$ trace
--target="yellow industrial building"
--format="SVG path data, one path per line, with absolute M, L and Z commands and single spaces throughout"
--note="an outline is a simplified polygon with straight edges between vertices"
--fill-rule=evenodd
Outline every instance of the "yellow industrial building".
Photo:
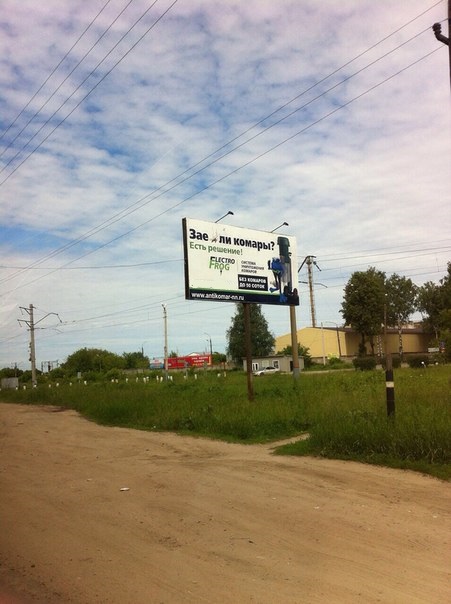
M 316 361 L 320 361 L 333 357 L 350 360 L 358 355 L 361 336 L 350 327 L 321 327 L 307 327 L 297 331 L 298 343 L 304 347 L 308 348 L 310 356 Z M 423 331 L 418 325 L 410 325 L 402 328 L 402 342 L 404 355 L 426 353 L 431 345 L 432 335 Z M 399 335 L 397 329 L 388 328 L 385 336 L 384 332 L 379 336 L 374 337 L 375 355 L 385 355 L 386 348 L 388 353 L 395 354 L 399 353 Z M 291 333 L 276 337 L 275 346 L 275 353 L 279 353 L 288 346 L 291 346 Z M 367 340 L 366 345 L 368 354 L 371 354 L 371 347 Z

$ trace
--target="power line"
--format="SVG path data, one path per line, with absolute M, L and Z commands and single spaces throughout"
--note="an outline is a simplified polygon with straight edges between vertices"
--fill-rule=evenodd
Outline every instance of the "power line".
M 51 72 L 15 118 L 3 132 L 0 137 L 0 142 L 3 138 L 14 125 L 41 91 L 65 60 L 78 44 L 83 37 L 95 22 L 111 1 L 112 0 L 107 0 L 107 1 L 97 14 L 79 36 L 77 39 L 63 57 L 53 69 Z M 9 144 L 0 155 L 1 158 L 4 153 L 11 144 L 10 142 Z M 16 137 L 12 142 L 16 141 Z M 32 119 L 38 114 L 35 114 Z
M 343 256 L 340 254 L 335 254 L 328 256 L 322 253 L 322 259 L 327 261 L 330 260 L 344 260 L 358 258 L 362 257 L 362 255 L 368 252 L 372 253 L 369 255 L 384 255 L 377 253 L 386 250 L 391 250 L 393 251 L 387 253 L 397 253 L 399 252 L 393 250 L 392 246 L 387 246 L 389 247 L 375 248 L 358 251 L 343 252 L 347 254 L 353 254 L 350 256 Z M 440 240 L 435 240 L 436 244 L 446 242 L 451 244 L 451 240 L 448 238 Z M 398 253 L 414 252 L 419 251 L 423 251 L 422 247 L 417 249 L 401 251 Z M 415 244 L 408 243 L 403 245 L 399 244 L 396 246 L 399 248 L 410 247 Z M 434 249 L 441 250 L 442 246 L 437 248 L 426 248 L 429 249 Z M 416 241 L 416 245 L 421 242 Z
M 80 266 L 74 267 L 70 266 L 62 267 L 35 267 L 13 266 L 0 265 L 0 269 L 29 270 L 50 270 L 48 269 L 57 270 L 88 270 L 111 269 L 144 267 L 175 262 L 182 262 L 184 258 L 178 258 L 176 259 L 172 259 L 132 264 L 101 265 L 93 266 Z
M 85 322 L 110 317 L 117 315 L 123 315 L 128 312 L 134 312 L 140 309 L 144 310 L 152 308 L 158 309 L 158 314 L 160 309 L 160 301 L 147 305 L 141 307 L 137 307 L 114 312 L 76 320 L 63 322 L 60 327 L 70 327 L 78 325 Z M 109 323 L 102 325 L 95 326 L 95 329 L 105 329 L 115 327 L 121 327 L 146 323 L 160 321 L 159 313 L 158 316 L 131 321 L 131 320 L 118 323 Z M 205 308 L 203 304 L 201 309 L 185 311 L 181 313 L 171 313 L 174 318 L 178 318 L 184 316 L 220 310 L 213 302 L 210 308 Z M 343 289 L 346 284 L 345 280 L 341 276 L 341 283 L 333 285 L 328 285 L 328 290 L 340 288 Z M 93 326 L 85 328 L 78 328 L 69 332 L 61 332 L 71 334 L 88 331 L 92 332 Z M 186 301 L 183 296 L 176 296 L 167 300 L 169 302 L 179 300 L 183 303 L 183 308 L 186 308 Z M 20 334 L 1 340 L 1 344 L 20 337 Z M 409 276 L 414 277 L 425 275 L 430 275 L 430 271 L 425 273 L 421 272 Z M 171 304 L 172 309 L 179 303 Z M 322 289 L 318 291 L 322 294 L 324 293 Z M 221 311 L 224 307 L 224 304 L 221 304 Z M 231 302 L 229 306 L 234 306 Z M 61 333 L 56 334 L 61 336 Z
M 48 259 L 54 255 L 71 247 L 77 243 L 97 233 L 139 209 L 154 199 L 153 198 L 146 202 L 147 198 L 186 174 L 240 138 L 245 134 L 256 127 L 323 82 L 394 35 L 409 25 L 439 4 L 439 1 L 415 17 L 348 61 L 320 80 L 254 124 L 239 135 L 226 143 L 183 172 L 149 194 L 143 197 L 109 219 L 100 224 L 98 227 L 94 227 L 83 236 L 72 242 L 45 256 L 43 260 Z M 199 173 L 201 169 L 177 184 L 178 186 Z M 218 159 L 202 168 L 203 171 L 228 154 L 225 154 Z M 429 29 L 427 29 L 414 36 L 407 41 L 408 42 Z M 135 209 L 129 212 L 127 211 L 135 206 L 139 206 Z M 240 147 L 237 147 L 228 152 L 229 154 Z M 163 192 L 171 191 L 174 187 L 172 187 Z M 38 260 L 32 266 L 42 261 Z M 291 113 L 284 118 L 289 117 L 293 114 Z M 394 49 L 395 50 L 404 44 L 404 43 Z M 299 110 L 306 106 L 296 109 Z
M 75 65 L 66 76 L 64 79 L 47 99 L 31 117 L 3 151 L 0 156 L 0 159 L 4 154 L 14 143 L 20 136 L 28 126 L 41 112 L 85 59 L 98 44 L 131 3 L 134 0 L 130 0 L 127 4 L 91 47 Z M 116 44 L 104 57 L 100 63 L 91 71 L 72 93 L 54 112 L 41 126 L 22 147 L 3 167 L 0 171 L 0 174 L 12 163 L 38 134 L 39 134 L 58 112 L 72 97 L 94 73 L 101 64 L 109 55 L 115 49 Z M 135 23 L 124 35 L 117 44 L 119 44 L 122 40 L 133 28 L 137 24 Z M 145 12 L 140 19 L 146 14 Z M 154 5 L 157 0 L 155 0 Z
M 11 164 L 45 127 L 66 103 L 70 100 L 89 78 L 93 75 L 106 59 L 124 39 L 130 32 L 144 17 L 159 0 L 155 0 L 150 6 L 123 35 L 103 58 L 75 89 L 30 138 L 26 143 L 8 162 L 0 171 L 0 174 Z M 134 0 L 130 0 L 127 4 L 94 44 L 90 48 L 69 73 L 63 81 L 18 134 L 16 138 L 21 134 L 28 125 L 48 103 L 93 49 L 100 41 L 130 4 Z M 17 167 L 20 167 L 48 138 L 75 110 L 91 93 L 97 86 L 117 65 L 128 53 L 128 51 L 113 67 L 88 93 L 75 107 L 49 134 Z M 7 178 L 0 182 L 0 186 L 15 172 L 15 168 Z
M 330 262 L 340 262 L 343 260 L 370 258 L 379 258 L 382 256 L 398 256 L 403 253 L 412 252 L 408 255 L 395 258 L 386 258 L 382 260 L 375 260 L 375 262 L 389 262 L 393 260 L 398 260 L 409 259 L 415 257 L 435 254 L 439 252 L 446 252 L 451 251 L 451 246 L 444 246 L 446 247 L 418 249 L 416 250 L 396 251 L 364 255 L 360 255 L 344 257 L 332 258 L 326 260 Z M 323 270 L 335 270 L 327 268 Z M 359 263 L 358 266 L 365 263 Z M 352 267 L 357 265 L 348 265 Z
M 408 252 L 413 254 L 396 259 L 405 259 L 423 255 L 428 255 L 442 252 L 451 251 L 451 245 L 445 246 L 430 248 L 420 248 L 404 251 L 398 250 L 394 250 L 387 252 L 379 253 L 377 249 L 372 251 L 373 253 L 369 254 L 365 253 L 372 250 L 367 250 L 361 253 L 355 251 L 353 256 L 343 256 L 339 255 L 327 256 L 321 255 L 323 262 L 340 262 L 344 260 L 367 258 L 371 258 L 383 256 L 393 256 Z M 126 264 L 79 266 L 33 267 L 0 265 L 0 269 L 17 270 L 100 270 L 107 269 L 136 268 L 178 262 L 182 262 L 183 258 L 168 259 L 156 261 Z M 324 268 L 323 271 L 334 270 L 336 269 Z M 413 244 L 406 244 L 407 247 Z M 388 248 L 378 248 L 382 250 Z M 428 254 L 423 254 L 423 252 L 428 252 Z
M 145 323 L 160 321 L 160 302 L 156 302 L 148 306 L 144 305 L 141 310 L 154 308 L 157 313 L 153 318 L 149 317 L 145 319 L 131 320 L 118 323 L 109 323 L 95 327 L 98 329 L 105 329 L 113 327 L 120 327 Z M 106 318 L 118 315 L 124 315 L 124 313 L 139 310 L 140 307 L 128 309 L 111 313 L 65 323 L 61 326 L 79 325 L 78 324 L 103 318 Z M 207 312 L 212 312 L 218 310 L 212 302 L 212 308 L 206 308 L 203 307 L 197 310 L 192 310 L 181 312 L 171 312 L 171 316 L 175 319 L 185 316 Z M 179 300 L 183 303 L 183 308 L 186 309 L 186 301 L 183 296 L 176 296 L 167 300 L 167 302 Z M 328 289 L 344 288 L 347 281 L 342 279 L 341 283 L 334 285 L 328 285 Z M 425 273 L 416 273 L 409 276 L 413 277 L 425 275 L 429 275 L 430 271 Z M 92 330 L 92 328 L 78 329 L 74 332 Z M 177 304 L 170 305 L 173 309 Z M 233 307 L 233 302 L 228 305 Z M 319 294 L 324 290 L 318 290 Z M 71 329 L 70 333 L 74 333 Z M 223 303 L 220 307 L 223 308 Z
M 146 323 L 159 321 L 161 320 L 160 313 L 161 303 L 159 302 L 152 305 L 158 313 L 153 317 L 149 317 L 145 319 L 131 320 L 118 323 L 111 323 L 95 326 L 96 329 L 104 329 L 108 328 Z M 72 321 L 63 322 L 62 326 L 71 327 L 90 321 L 96 320 L 102 318 L 106 318 L 118 315 L 123 315 L 125 311 L 119 311 L 114 313 L 110 313 L 105 315 L 100 315 L 96 317 L 91 317 L 87 319 L 80 319 Z M 181 313 L 175 313 L 171 315 L 175 318 L 190 315 L 208 312 L 219 310 L 216 305 L 210 308 L 202 308 L 195 310 L 185 311 Z M 69 332 L 70 334 L 82 331 L 92 330 L 93 326 L 85 328 L 78 328 Z M 184 296 L 176 296 L 178 297 L 168 299 L 167 302 L 181 298 L 184 304 L 184 308 L 186 308 Z M 220 306 L 233 306 L 233 303 L 225 303 Z M 174 303 L 170 308 L 174 308 Z
M 399 45 L 329 88 L 309 101 L 278 120 L 243 142 L 213 160 L 168 188 L 161 190 L 213 156 L 219 151 L 223 149 L 262 122 L 304 94 L 306 91 L 300 94 L 259 122 L 212 153 L 163 185 L 140 199 L 92 229 L 79 238 L 57 249 L 31 264 L 26 270 L 40 264 L 44 261 L 51 258 L 96 234 L 133 213 L 179 186 L 261 135 L 281 122 L 319 99 L 326 94 L 349 80 L 427 31 L 430 28 L 423 30 Z M 135 228 L 128 231 L 78 258 L 79 259 L 104 247 L 166 213 L 181 204 L 240 170 L 241 168 L 249 165 L 266 154 L 303 132 L 352 102 L 400 73 L 429 55 L 426 56 L 394 74 L 380 83 L 369 89 L 357 97 L 338 107 L 333 111 L 314 122 L 302 130 L 275 146 L 201 190 L 194 193 L 194 194 Z M 320 83 L 356 59 L 354 58 L 343 66 L 318 82 Z M 3 280 L 8 280 L 17 275 L 11 275 Z M 369 51 L 368 50 L 356 56 L 357 58 Z M 392 32 L 385 40 L 396 32 Z M 312 86 L 306 90 L 311 90 L 315 86 Z M 378 43 L 369 48 L 374 48 Z
M 166 9 L 129 49 L 99 80 L 82 98 L 69 112 L 41 141 L 23 160 L 19 162 L 17 166 L 0 182 L 0 186 L 7 182 L 12 175 L 46 142 L 59 126 L 61 126 L 92 93 L 141 41 L 159 22 L 171 9 L 179 0 L 173 0 L 172 4 Z M 38 131 L 33 136 L 21 150 L 22 151 L 35 137 L 42 129 L 55 115 L 59 110 L 78 90 L 85 81 L 92 75 L 90 73 L 80 85 L 52 115 Z M 0 172 L 4 170 L 17 156 L 16 154 L 4 167 Z M 107 58 L 105 56 L 95 69 Z M 151 7 L 155 4 L 159 0 L 155 0 Z
M 335 107 L 335 108 L 288 137 L 231 171 L 178 202 L 149 219 L 110 240 L 63 265 L 64 267 L 101 249 L 139 229 L 200 194 L 252 164 L 263 157 L 312 128 L 337 112 L 381 86 L 430 56 L 441 49 L 437 48 L 417 59 L 401 69 L 342 104 Z M 60 267 L 29 282 L 16 287 L 18 289 L 31 284 L 57 271 Z

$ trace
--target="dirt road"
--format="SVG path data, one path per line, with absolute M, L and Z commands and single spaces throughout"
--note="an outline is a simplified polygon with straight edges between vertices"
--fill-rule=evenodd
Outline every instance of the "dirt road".
M 439 604 L 451 601 L 449 577 L 450 561 L 450 485 L 422 475 L 337 461 L 273 456 L 269 446 L 242 446 L 173 435 L 100 427 L 79 417 L 75 412 L 49 408 L 0 404 L 0 603 L 53 604 L 155 604 L 228 603 Z

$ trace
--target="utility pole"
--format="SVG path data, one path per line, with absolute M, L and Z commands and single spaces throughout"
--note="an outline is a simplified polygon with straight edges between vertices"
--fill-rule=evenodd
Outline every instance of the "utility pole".
M 293 378 L 298 379 L 300 374 L 299 359 L 299 353 L 297 336 L 296 315 L 296 308 L 294 305 L 290 305 L 290 316 L 291 338 L 292 353 L 293 371 Z
M 254 399 L 254 394 L 252 376 L 252 354 L 251 331 L 250 303 L 243 302 L 244 323 L 245 339 L 246 361 L 247 384 L 248 398 L 249 402 L 252 402 Z
M 28 308 L 24 307 L 20 307 L 20 309 L 27 313 L 29 318 L 28 320 L 19 320 L 18 319 L 19 323 L 23 322 L 27 324 L 30 334 L 30 342 L 29 346 L 30 350 L 29 360 L 31 361 L 32 381 L 32 386 L 35 387 L 37 383 L 36 374 L 36 365 L 35 342 L 35 335 L 34 312 L 34 308 L 31 303 Z
M 167 322 L 167 314 L 166 305 L 162 304 L 163 309 L 164 327 L 164 371 L 165 379 L 167 382 L 168 378 L 168 345 Z
M 296 316 L 296 308 L 294 305 L 290 305 L 290 328 L 291 336 L 292 358 L 292 366 L 293 377 L 297 380 L 299 377 L 300 372 L 299 365 L 299 354 L 297 337 Z M 283 226 L 289 226 L 288 222 L 284 221 L 284 222 L 272 230 L 271 233 L 273 233 Z
M 212 359 L 213 355 L 212 340 L 210 335 L 206 332 L 203 333 L 208 336 L 209 347 L 211 360 L 211 364 L 213 365 L 213 363 Z
M 315 304 L 314 300 L 313 277 L 313 272 L 312 268 L 313 264 L 313 256 L 308 256 L 307 259 L 308 278 L 309 286 L 309 290 L 311 310 L 312 327 L 316 328 L 316 321 Z
M 31 362 L 32 380 L 32 386 L 36 387 L 37 383 L 36 374 L 36 363 L 35 340 L 35 333 L 36 325 L 42 321 L 49 316 L 53 315 L 57 316 L 61 324 L 61 320 L 57 313 L 48 313 L 43 317 L 36 322 L 34 320 L 34 307 L 31 303 L 28 308 L 24 307 L 19 308 L 28 315 L 28 319 L 18 319 L 19 324 L 24 323 L 28 326 L 30 334 L 30 342 L 29 346 L 30 350 L 30 354 L 29 358 Z
M 316 256 L 312 255 L 306 256 L 298 270 L 298 274 L 305 264 L 307 265 L 308 275 L 308 280 L 310 300 L 312 327 L 316 328 L 316 323 L 315 304 L 314 297 L 313 274 L 313 266 L 316 266 L 321 272 L 321 270 L 315 260 Z
M 448 46 L 449 56 L 450 87 L 451 85 L 451 0 L 448 0 L 448 37 L 444 36 L 441 32 L 441 23 L 435 23 L 432 27 L 436 39 Z

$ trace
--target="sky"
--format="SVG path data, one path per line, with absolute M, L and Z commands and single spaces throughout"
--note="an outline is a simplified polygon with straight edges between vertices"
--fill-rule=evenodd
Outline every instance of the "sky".
M 33 305 L 37 363 L 61 363 L 78 348 L 102 348 L 119 354 L 143 350 L 151 359 L 163 357 L 165 305 L 169 350 L 182 355 L 210 350 L 224 352 L 235 305 L 227 302 L 185 300 L 182 224 L 183 217 L 296 237 L 298 268 L 307 255 L 315 256 L 314 290 L 316 322 L 327 327 L 342 325 L 343 290 L 352 273 L 372 267 L 411 278 L 415 284 L 440 281 L 451 258 L 451 115 L 448 48 L 433 36 L 432 25 L 440 21 L 447 36 L 447 1 L 419 0 L 277 0 L 225 0 L 220 3 L 204 0 L 45 0 L 3 0 L 0 24 L 0 367 L 29 368 L 29 305 Z M 305 263 L 299 274 L 300 305 L 296 310 L 297 329 L 312 325 Z M 289 309 L 265 305 L 262 310 L 275 337 L 290 332 Z

